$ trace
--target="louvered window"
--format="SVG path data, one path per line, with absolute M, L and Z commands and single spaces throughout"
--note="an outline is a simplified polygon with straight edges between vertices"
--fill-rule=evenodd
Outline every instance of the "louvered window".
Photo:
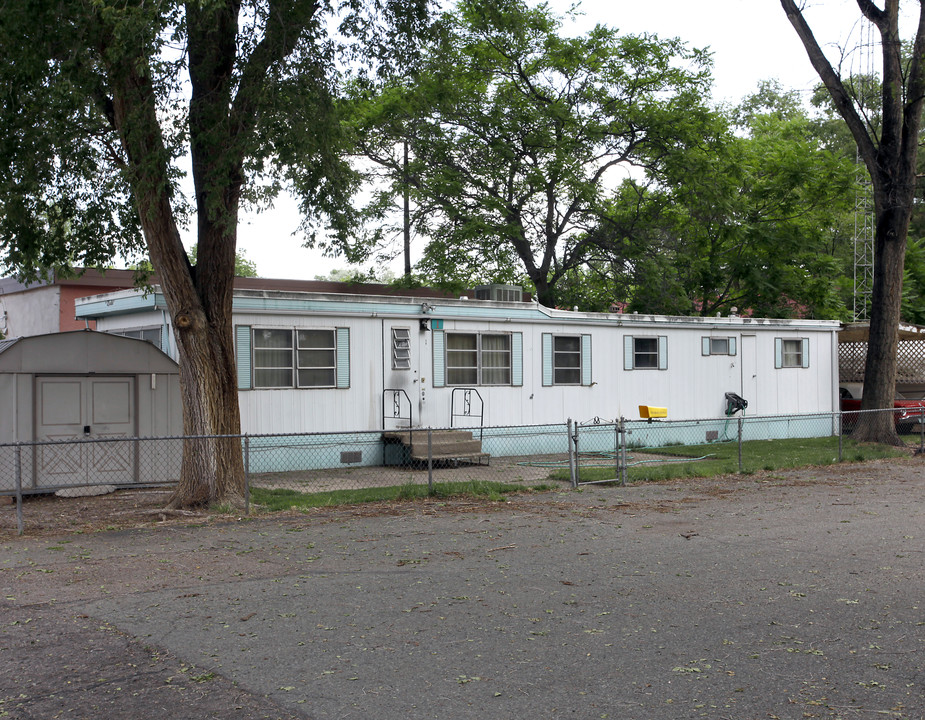
M 392 370 L 411 370 L 410 332 L 409 328 L 392 328 L 391 334 L 392 336 Z

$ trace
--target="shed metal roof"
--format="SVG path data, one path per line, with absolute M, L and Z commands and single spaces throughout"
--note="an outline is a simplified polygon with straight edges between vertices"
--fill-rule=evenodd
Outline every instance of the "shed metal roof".
M 15 338 L 0 341 L 0 373 L 67 374 L 74 375 L 95 374 L 178 374 L 178 365 L 157 347 L 146 341 L 90 330 L 76 331 Z

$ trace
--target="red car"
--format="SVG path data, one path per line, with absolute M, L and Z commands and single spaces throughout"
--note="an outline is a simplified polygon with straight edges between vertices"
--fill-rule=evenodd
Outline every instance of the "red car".
M 897 430 L 900 434 L 908 434 L 925 420 L 925 400 L 916 400 L 901 398 L 895 398 L 894 403 L 894 420 Z M 852 397 L 851 393 L 845 388 L 840 388 L 840 408 L 843 413 L 842 420 L 843 427 L 847 430 L 852 429 L 857 422 L 858 416 L 857 411 L 861 410 L 861 399 Z

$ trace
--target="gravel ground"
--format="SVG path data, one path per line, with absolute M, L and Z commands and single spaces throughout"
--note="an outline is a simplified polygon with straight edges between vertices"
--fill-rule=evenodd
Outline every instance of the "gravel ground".
M 0 717 L 23 718 L 408 718 L 765 718 L 925 718 L 925 614 L 923 610 L 925 465 L 920 457 L 749 476 L 522 495 L 504 503 L 424 502 L 324 510 L 258 519 L 160 517 L 141 501 L 113 530 L 100 529 L 99 519 L 56 529 L 29 507 L 26 537 L 2 530 L 0 618 Z M 70 514 L 49 503 L 50 516 Z

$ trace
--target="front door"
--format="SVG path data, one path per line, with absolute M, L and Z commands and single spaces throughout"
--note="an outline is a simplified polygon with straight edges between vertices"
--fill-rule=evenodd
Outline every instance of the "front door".
M 135 480 L 135 442 L 113 440 L 119 438 L 133 438 L 136 433 L 135 410 L 135 377 L 36 377 L 35 437 L 37 441 L 107 440 L 99 443 L 68 443 L 36 446 L 36 485 L 52 487 L 91 484 L 129 484 Z
M 757 368 L 756 335 L 741 335 L 741 356 L 740 360 L 741 376 L 741 396 L 749 402 L 748 410 L 751 415 L 759 413 Z
M 418 321 L 413 320 L 384 322 L 384 361 L 383 376 L 384 380 L 383 409 L 384 429 L 391 429 L 421 425 L 420 416 L 421 406 L 419 374 L 420 333 Z

